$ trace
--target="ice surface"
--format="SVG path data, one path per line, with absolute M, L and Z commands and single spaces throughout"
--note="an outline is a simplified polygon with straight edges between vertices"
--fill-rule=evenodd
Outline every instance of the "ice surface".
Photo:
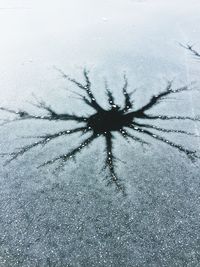
M 49 159 L 78 145 L 84 138 L 78 134 L 54 142 L 49 146 L 32 150 L 9 165 L 3 166 L 5 159 L 1 158 L 0 191 L 0 266 L 6 267 L 67 266 L 200 266 L 200 189 L 199 160 L 193 163 L 185 156 L 164 144 L 152 141 L 150 147 L 142 147 L 137 143 L 128 144 L 117 133 L 114 145 L 114 153 L 121 161 L 117 161 L 117 172 L 126 187 L 127 193 L 126 197 L 116 192 L 115 187 L 106 187 L 106 175 L 102 169 L 105 159 L 105 141 L 101 137 L 78 155 L 75 162 L 69 161 L 62 172 L 54 174 L 51 167 L 37 169 L 38 165 Z M 57 1 L 22 1 L 0 0 L 0 30 L 1 34 L 0 51 L 0 105 L 14 109 L 21 108 L 35 113 L 37 109 L 26 103 L 33 100 L 32 93 L 45 100 L 60 113 L 69 112 L 84 115 L 89 114 L 93 111 L 74 97 L 73 93 L 64 89 L 77 90 L 56 71 L 55 66 L 63 70 L 71 76 L 81 80 L 83 66 L 89 69 L 94 94 L 101 104 L 106 106 L 104 82 L 106 79 L 118 103 L 122 103 L 123 76 L 125 72 L 129 80 L 129 90 L 137 89 L 134 97 L 136 109 L 146 102 L 152 95 L 160 92 L 165 88 L 167 80 L 173 80 L 175 88 L 194 82 L 194 88 L 199 88 L 200 61 L 178 44 L 194 44 L 196 49 L 200 52 L 200 23 L 199 19 L 200 5 L 199 0 L 185 1 L 143 0 L 95 1 L 91 0 Z M 77 123 L 69 122 L 38 122 L 25 121 L 6 125 L 0 128 L 0 152 L 11 152 L 16 148 L 29 143 L 28 139 L 21 139 L 19 136 L 52 133 L 74 127 Z M 199 98 L 200 94 L 197 90 L 181 94 L 177 98 L 181 101 L 167 100 L 155 107 L 155 114 L 160 113 L 172 115 L 195 116 L 200 113 Z M 200 150 L 200 138 L 165 133 L 164 136 L 191 149 Z M 199 134 L 200 122 L 179 122 L 174 123 L 161 121 L 155 125 L 162 127 L 173 127 Z M 10 116 L 1 111 L 1 119 Z

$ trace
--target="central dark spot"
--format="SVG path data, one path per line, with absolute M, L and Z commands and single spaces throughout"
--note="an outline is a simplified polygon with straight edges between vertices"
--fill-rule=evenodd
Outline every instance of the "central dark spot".
M 107 111 L 100 111 L 89 117 L 88 122 L 88 127 L 91 127 L 96 134 L 101 134 L 107 132 L 114 131 L 118 131 L 124 127 L 129 125 L 133 122 L 128 116 L 124 114 L 124 112 L 117 107 L 115 108 L 113 108 Z

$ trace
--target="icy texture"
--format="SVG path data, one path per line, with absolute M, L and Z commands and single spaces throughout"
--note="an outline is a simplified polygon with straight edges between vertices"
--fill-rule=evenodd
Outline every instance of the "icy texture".
M 123 161 L 118 161 L 116 169 L 128 191 L 126 197 L 116 192 L 113 187 L 107 187 L 105 173 L 101 171 L 105 160 L 105 141 L 101 138 L 95 140 L 93 145 L 79 154 L 75 162 L 71 161 L 66 164 L 63 171 L 58 174 L 53 173 L 50 167 L 37 169 L 38 165 L 80 144 L 84 138 L 76 133 L 68 138 L 53 142 L 52 146 L 34 149 L 6 166 L 2 166 L 6 159 L 1 159 L 0 190 L 0 266 L 7 267 L 74 266 L 200 266 L 200 189 L 199 161 L 192 163 L 185 155 L 165 144 L 152 141 L 150 148 L 143 147 L 138 143 L 127 144 L 126 140 L 116 134 L 114 153 Z M 200 52 L 199 1 L 160 1 L 156 0 L 136 1 L 131 0 L 107 1 L 78 0 L 72 1 L 15 1 L 0 1 L 0 29 L 2 33 L 0 45 L 0 95 L 1 105 L 15 111 L 19 108 L 35 114 L 37 107 L 32 107 L 24 101 L 32 101 L 32 93 L 38 97 L 47 100 L 51 107 L 62 114 L 68 112 L 86 116 L 92 112 L 90 107 L 83 108 L 82 104 L 70 90 L 83 94 L 64 80 L 55 67 L 63 70 L 80 81 L 83 66 L 90 69 L 94 95 L 105 108 L 108 104 L 105 95 L 105 82 L 112 91 L 117 104 L 123 105 L 122 91 L 124 71 L 129 79 L 130 91 L 136 88 L 134 105 L 136 109 L 147 103 L 151 96 L 159 94 L 165 87 L 166 81 L 173 80 L 176 89 L 189 84 L 199 89 L 200 62 L 192 51 Z M 22 121 L 6 124 L 1 127 L 0 135 L 1 153 L 9 153 L 36 140 L 19 137 L 28 135 L 35 136 L 74 128 L 75 122 L 32 122 Z M 200 111 L 198 90 L 176 95 L 179 100 L 169 99 L 156 106 L 153 114 L 163 114 L 195 117 Z M 158 121 L 155 127 L 174 129 L 199 134 L 199 122 L 192 121 L 174 122 Z M 199 151 L 200 145 L 198 137 L 166 132 L 165 136 L 191 150 Z M 5 119 L 5 112 L 1 111 L 1 119 Z M 194 44 L 193 49 L 182 47 Z M 38 116 L 45 115 L 42 111 Z

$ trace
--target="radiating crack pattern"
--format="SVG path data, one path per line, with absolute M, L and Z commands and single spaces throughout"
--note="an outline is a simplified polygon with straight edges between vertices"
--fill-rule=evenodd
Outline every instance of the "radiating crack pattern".
M 105 140 L 106 159 L 104 167 L 107 171 L 107 184 L 114 183 L 117 189 L 125 193 L 125 187 L 118 175 L 116 169 L 116 162 L 117 158 L 113 153 L 114 138 L 113 133 L 117 132 L 128 142 L 132 141 L 143 145 L 150 144 L 144 137 L 149 137 L 155 140 L 163 143 L 183 153 L 191 160 L 199 159 L 198 151 L 191 150 L 164 137 L 160 134 L 164 133 L 167 134 L 173 133 L 197 136 L 193 133 L 183 130 L 164 128 L 151 123 L 158 120 L 167 121 L 176 120 L 200 121 L 200 117 L 157 115 L 147 113 L 168 96 L 190 90 L 188 86 L 180 87 L 176 89 L 172 89 L 172 82 L 169 82 L 164 90 L 156 95 L 152 96 L 147 103 L 138 109 L 134 109 L 132 96 L 134 92 L 127 92 L 128 82 L 126 75 L 124 78 L 124 85 L 122 89 L 124 100 L 123 106 L 119 106 L 115 102 L 114 96 L 112 92 L 108 87 L 107 83 L 105 83 L 105 89 L 109 107 L 106 109 L 101 106 L 96 99 L 91 89 L 91 83 L 89 77 L 89 73 L 86 69 L 83 71 L 84 83 L 79 82 L 75 79 L 71 78 L 61 70 L 57 69 L 63 77 L 77 86 L 84 94 L 76 93 L 85 104 L 94 109 L 94 114 L 87 116 L 80 116 L 66 113 L 62 114 L 57 113 L 52 107 L 47 105 L 44 101 L 37 100 L 36 107 L 46 111 L 46 115 L 42 116 L 38 115 L 33 115 L 24 110 L 17 111 L 0 106 L 0 110 L 15 114 L 14 120 L 5 120 L 3 124 L 9 123 L 14 121 L 27 120 L 67 121 L 69 120 L 77 122 L 77 124 L 82 123 L 83 127 L 79 125 L 75 128 L 57 132 L 53 134 L 49 134 L 34 136 L 38 140 L 28 145 L 24 146 L 13 152 L 9 153 L 1 153 L 2 156 L 10 156 L 6 163 L 9 163 L 30 150 L 36 147 L 45 145 L 61 136 L 67 136 L 75 133 L 90 134 L 84 141 L 73 149 L 63 154 L 42 163 L 39 167 L 43 167 L 57 162 L 56 171 L 63 167 L 67 161 L 76 157 L 80 152 L 91 144 L 98 137 L 103 136 Z

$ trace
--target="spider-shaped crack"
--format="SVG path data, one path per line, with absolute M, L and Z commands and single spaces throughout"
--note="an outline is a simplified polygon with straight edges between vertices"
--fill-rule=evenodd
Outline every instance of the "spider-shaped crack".
M 181 145 L 173 142 L 158 133 L 174 133 L 186 135 L 197 136 L 196 134 L 183 130 L 164 128 L 155 125 L 151 123 L 158 120 L 165 121 L 175 121 L 179 120 L 200 121 L 200 117 L 157 115 L 147 113 L 168 96 L 190 90 L 188 86 L 180 87 L 176 89 L 172 89 L 172 82 L 169 82 L 164 90 L 156 95 L 153 95 L 145 105 L 135 110 L 133 108 L 132 92 L 127 92 L 128 82 L 127 78 L 124 74 L 124 84 L 122 90 L 124 101 L 123 107 L 118 106 L 115 102 L 113 94 L 106 83 L 105 88 L 109 106 L 108 109 L 103 108 L 97 101 L 91 89 L 91 84 L 88 71 L 85 68 L 83 72 L 84 79 L 84 83 L 79 82 L 65 74 L 62 70 L 58 69 L 64 78 L 76 85 L 84 94 L 76 93 L 83 102 L 94 110 L 93 114 L 89 116 L 81 116 L 66 113 L 62 114 L 56 112 L 53 108 L 49 106 L 43 101 L 37 100 L 36 106 L 46 111 L 46 115 L 43 116 L 33 115 L 24 110 L 17 111 L 0 106 L 0 110 L 12 113 L 17 116 L 12 120 L 3 122 L 8 123 L 13 121 L 30 120 L 66 121 L 71 120 L 80 123 L 84 123 L 84 126 L 57 132 L 53 134 L 48 134 L 35 136 L 38 140 L 28 145 L 22 147 L 16 151 L 9 153 L 2 153 L 1 156 L 11 156 L 5 163 L 9 163 L 30 150 L 41 145 L 45 145 L 61 136 L 67 136 L 78 132 L 83 134 L 90 133 L 89 137 L 85 138 L 81 144 L 68 152 L 46 161 L 38 167 L 40 167 L 58 163 L 56 170 L 60 169 L 70 159 L 75 158 L 77 154 L 87 147 L 96 139 L 100 136 L 104 136 L 105 142 L 106 158 L 104 167 L 108 172 L 107 178 L 108 184 L 114 183 L 117 189 L 125 192 L 125 188 L 117 174 L 116 167 L 116 158 L 113 151 L 114 138 L 113 133 L 117 132 L 128 141 L 132 140 L 142 145 L 150 143 L 144 139 L 146 135 L 157 141 L 159 141 L 185 154 L 189 159 L 194 160 L 199 158 L 196 151 L 188 149 Z M 137 137 L 139 133 L 141 136 Z

